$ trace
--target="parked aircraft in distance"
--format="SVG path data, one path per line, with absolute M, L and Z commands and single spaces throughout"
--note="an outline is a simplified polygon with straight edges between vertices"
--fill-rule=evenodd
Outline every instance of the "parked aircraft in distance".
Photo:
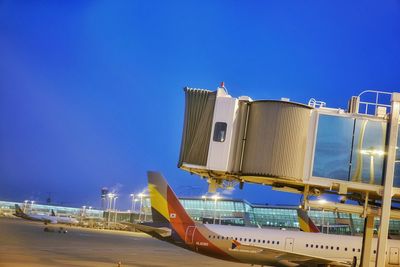
M 56 216 L 53 210 L 52 211 L 52 215 L 44 215 L 28 213 L 23 212 L 19 205 L 15 203 L 15 211 L 14 215 L 21 218 L 28 220 L 35 221 L 40 221 L 45 223 L 45 224 L 49 223 L 54 224 L 60 223 L 61 224 L 78 224 L 79 222 L 78 220 L 74 218 L 66 217 Z
M 205 255 L 229 261 L 260 265 L 285 266 L 359 266 L 360 262 L 362 242 L 362 237 L 295 231 L 234 226 L 195 223 L 186 212 L 174 193 L 160 173 L 156 172 L 148 172 L 149 188 L 151 202 L 153 223 L 134 224 L 134 227 L 159 239 Z M 400 241 L 394 240 L 388 240 L 386 266 L 399 266 L 399 257 Z M 373 251 L 371 261 L 372 263 L 376 255 L 377 239 L 374 238 L 372 246 Z

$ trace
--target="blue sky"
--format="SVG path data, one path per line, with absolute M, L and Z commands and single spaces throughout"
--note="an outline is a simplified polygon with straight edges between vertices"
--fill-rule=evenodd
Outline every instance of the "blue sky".
M 184 97 L 182 88 L 187 86 L 214 90 L 222 80 L 232 96 L 248 95 L 255 99 L 275 99 L 286 97 L 299 102 L 307 102 L 310 97 L 326 101 L 330 107 L 346 107 L 348 98 L 366 89 L 393 91 L 400 89 L 400 1 L 383 1 L 121 1 L 0 1 L 0 199 L 16 200 L 33 199 L 43 202 L 50 192 L 54 202 L 69 205 L 100 205 L 99 192 L 102 186 L 117 188 L 121 196 L 119 204 L 121 208 L 129 206 L 128 193 L 141 191 L 146 185 L 146 170 L 161 170 L 179 194 L 200 195 L 206 191 L 206 182 L 176 168 L 180 145 L 183 121 Z M 300 196 L 272 191 L 266 187 L 246 185 L 243 191 L 235 190 L 232 196 L 247 199 L 251 202 L 297 204 Z

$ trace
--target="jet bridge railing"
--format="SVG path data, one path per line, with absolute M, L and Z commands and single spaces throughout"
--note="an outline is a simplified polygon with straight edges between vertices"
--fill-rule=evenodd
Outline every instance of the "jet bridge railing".
M 365 90 L 358 95 L 359 104 L 358 113 L 360 114 L 364 114 L 368 115 L 370 110 L 368 109 L 372 106 L 372 115 L 378 115 L 378 109 L 379 107 L 383 107 L 387 109 L 386 113 L 390 110 L 391 106 L 390 102 L 390 98 L 392 95 L 392 93 L 388 92 L 372 90 Z M 369 94 L 374 101 L 369 100 L 363 100 L 368 97 Z M 384 97 L 386 97 L 386 104 Z M 364 108 L 363 109 L 360 107 L 364 106 Z

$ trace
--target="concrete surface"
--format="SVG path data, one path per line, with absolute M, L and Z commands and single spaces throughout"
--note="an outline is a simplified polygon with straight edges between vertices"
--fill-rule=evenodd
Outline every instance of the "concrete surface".
M 34 267 L 45 266 L 82 266 L 86 267 L 93 266 L 99 267 L 112 266 L 118 266 L 118 262 L 121 262 L 121 267 L 130 266 L 144 267 L 179 266 L 204 266 L 215 267 L 219 266 L 242 267 L 250 265 L 231 263 L 207 257 L 182 249 L 140 233 L 108 231 L 87 229 L 72 227 L 65 227 L 69 230 L 67 234 L 43 232 L 45 226 L 41 223 L 27 221 L 20 219 L 0 218 L 0 267 L 11 267 L 30 266 Z M 54 225 L 50 227 L 60 227 Z

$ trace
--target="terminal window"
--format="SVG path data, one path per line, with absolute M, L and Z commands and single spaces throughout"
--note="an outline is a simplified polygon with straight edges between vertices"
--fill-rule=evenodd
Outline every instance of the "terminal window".
M 226 137 L 227 124 L 223 122 L 216 122 L 215 125 L 214 130 L 213 141 L 218 142 L 224 142 Z

